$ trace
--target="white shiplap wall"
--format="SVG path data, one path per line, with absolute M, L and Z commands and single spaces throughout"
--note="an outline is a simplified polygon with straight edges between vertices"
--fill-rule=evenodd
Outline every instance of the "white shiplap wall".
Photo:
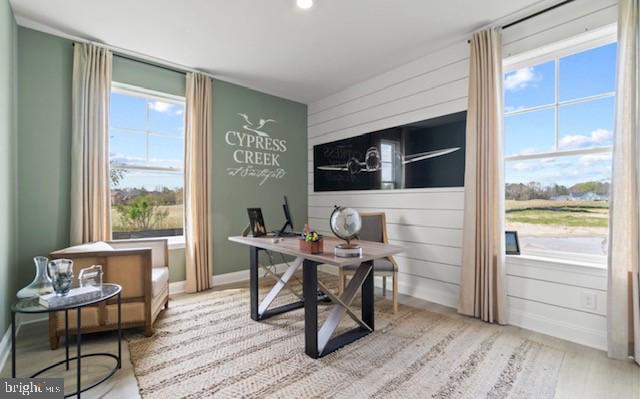
M 464 194 L 462 188 L 417 189 L 388 191 L 313 192 L 313 146 L 365 133 L 465 110 L 467 105 L 468 67 L 468 46 L 464 37 L 456 42 L 410 63 L 362 82 L 308 106 L 308 129 L 309 217 L 311 225 L 328 233 L 328 217 L 334 204 L 351 206 L 363 211 L 386 211 L 390 242 L 405 246 L 408 250 L 397 258 L 400 268 L 400 292 L 450 306 L 457 306 L 460 273 Z M 563 265 L 517 260 L 508 260 L 508 289 L 511 323 L 599 348 L 605 347 L 606 272 L 600 269 L 573 266 L 569 275 Z M 617 10 L 615 0 L 578 0 L 503 31 L 504 57 L 510 56 L 577 35 L 585 31 L 615 23 Z M 585 293 L 596 296 L 596 308 L 587 310 L 582 306 Z

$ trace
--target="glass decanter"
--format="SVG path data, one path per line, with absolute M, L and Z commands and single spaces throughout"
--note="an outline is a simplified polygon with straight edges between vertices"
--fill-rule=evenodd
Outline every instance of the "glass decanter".
M 33 258 L 36 269 L 36 275 L 33 281 L 27 286 L 18 291 L 16 295 L 18 299 L 23 299 L 34 298 L 53 292 L 52 282 L 47 272 L 48 258 L 41 256 L 37 256 Z

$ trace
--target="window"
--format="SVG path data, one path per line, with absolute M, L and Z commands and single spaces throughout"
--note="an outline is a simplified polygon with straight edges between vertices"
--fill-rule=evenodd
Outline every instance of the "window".
M 393 160 L 395 151 L 393 142 L 381 141 L 381 189 L 393 189 L 395 185 L 394 172 L 394 164 Z
M 183 235 L 184 138 L 184 119 L 185 103 L 183 98 L 114 83 L 112 87 L 110 111 L 109 142 L 113 238 L 118 239 Z
M 615 85 L 616 43 L 599 41 L 596 45 L 567 48 L 546 56 L 537 56 L 535 61 L 520 63 L 517 68 L 507 69 L 504 77 L 505 103 L 504 129 L 506 216 L 506 229 L 518 231 L 522 253 L 555 258 L 582 259 L 588 257 L 601 262 L 608 249 L 608 204 L 611 170 Z

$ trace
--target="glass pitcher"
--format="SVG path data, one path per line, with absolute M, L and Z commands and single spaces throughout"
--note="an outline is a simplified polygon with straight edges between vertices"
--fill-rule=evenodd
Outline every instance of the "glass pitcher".
M 33 258 L 36 270 L 36 275 L 33 281 L 27 286 L 19 290 L 16 295 L 18 299 L 22 299 L 35 298 L 45 294 L 51 293 L 53 291 L 52 282 L 47 272 L 48 258 L 41 256 L 37 256 Z

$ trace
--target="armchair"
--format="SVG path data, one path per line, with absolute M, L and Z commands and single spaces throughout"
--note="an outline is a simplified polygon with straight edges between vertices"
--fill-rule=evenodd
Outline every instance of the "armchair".
M 145 336 L 151 336 L 153 332 L 153 323 L 162 309 L 168 307 L 169 294 L 168 285 L 168 247 L 166 239 L 137 239 L 89 243 L 72 247 L 50 253 L 50 259 L 66 258 L 74 260 L 74 276 L 78 275 L 80 269 L 96 264 L 102 265 L 104 274 L 102 281 L 122 285 L 122 328 L 143 327 Z M 117 301 L 113 300 L 82 309 L 82 332 L 86 333 L 113 330 L 117 329 Z M 64 312 L 56 312 L 49 315 L 49 333 L 51 350 L 59 346 L 59 339 L 64 333 Z M 70 335 L 75 331 L 75 318 L 69 314 Z

